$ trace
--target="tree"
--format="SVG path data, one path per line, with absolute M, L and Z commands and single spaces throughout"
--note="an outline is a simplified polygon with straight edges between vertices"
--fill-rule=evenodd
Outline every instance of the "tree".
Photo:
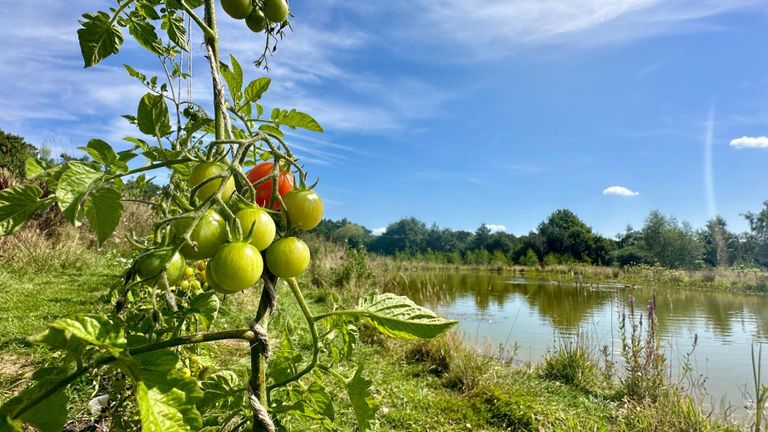
M 0 169 L 4 169 L 11 175 L 17 178 L 22 179 L 26 177 L 25 168 L 26 160 L 30 158 L 34 158 L 37 149 L 32 145 L 26 142 L 23 137 L 7 133 L 0 129 Z
M 660 265 L 669 268 L 694 268 L 701 260 L 703 251 L 694 231 L 687 222 L 680 223 L 673 217 L 666 217 L 656 209 L 649 214 L 641 231 L 642 243 L 642 249 Z
M 425 224 L 413 217 L 408 217 L 389 225 L 385 232 L 372 241 L 371 246 L 372 250 L 383 254 L 392 255 L 398 252 L 409 254 L 414 254 L 423 251 L 427 241 L 428 230 Z
M 731 259 L 733 255 L 731 249 L 735 247 L 735 243 L 738 241 L 735 235 L 728 230 L 726 221 L 720 215 L 708 221 L 703 229 L 699 231 L 698 236 L 703 248 L 703 259 L 705 264 L 714 267 L 725 267 L 733 264 Z
M 547 219 L 539 225 L 538 230 L 539 235 L 543 238 L 547 253 L 551 252 L 560 255 L 566 255 L 581 261 L 591 256 L 594 246 L 594 235 L 590 227 L 585 224 L 572 212 L 566 209 L 560 209 L 551 214 Z

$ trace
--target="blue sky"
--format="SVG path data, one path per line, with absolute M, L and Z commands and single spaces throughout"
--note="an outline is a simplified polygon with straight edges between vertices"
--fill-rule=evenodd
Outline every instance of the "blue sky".
M 294 27 L 271 60 L 273 85 L 265 105 L 300 109 L 316 117 L 327 133 L 291 136 L 312 175 L 320 177 L 319 192 L 326 198 L 328 218 L 346 217 L 375 229 L 408 215 L 456 229 L 474 229 L 484 222 L 517 234 L 526 233 L 556 208 L 570 208 L 601 234 L 613 235 L 629 223 L 639 227 L 650 209 L 658 209 L 700 227 L 713 213 L 722 214 L 734 230 L 746 229 L 740 213 L 758 209 L 768 197 L 768 44 L 768 7 L 765 1 L 739 0 L 443 0 L 379 1 L 293 0 Z M 77 19 L 81 13 L 103 8 L 104 2 L 90 0 L 17 2 L 0 1 L 8 6 L 0 20 L 0 37 L 4 42 L 0 76 L 0 128 L 69 154 L 95 136 L 104 138 L 121 148 L 121 137 L 138 134 L 119 115 L 134 112 L 143 89 L 120 66 L 127 62 L 149 73 L 158 69 L 155 60 L 133 43 L 127 43 L 120 55 L 95 68 L 83 70 L 76 39 Z M 242 23 L 219 14 L 224 53 L 234 52 L 244 65 L 255 59 L 264 41 L 248 32 Z M 200 50 L 194 52 L 193 93 L 196 100 L 209 99 L 207 71 Z M 266 74 L 251 67 L 246 73 L 250 79 Z

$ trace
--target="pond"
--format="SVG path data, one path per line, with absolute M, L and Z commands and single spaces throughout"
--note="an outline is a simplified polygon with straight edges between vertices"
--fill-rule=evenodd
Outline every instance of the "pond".
M 447 273 L 407 273 L 394 276 L 397 290 L 446 317 L 459 321 L 458 329 L 467 341 L 494 354 L 511 357 L 514 361 L 535 363 L 543 359 L 548 350 L 580 338 L 599 359 L 602 347 L 607 347 L 617 365 L 622 365 L 619 323 L 622 314 L 629 314 L 630 296 L 634 297 L 636 318 L 643 314 L 655 291 L 650 288 L 632 288 L 616 285 L 581 287 L 538 281 L 531 281 L 508 275 L 478 272 Z M 738 418 L 744 416 L 745 388 L 752 394 L 751 345 L 766 342 L 768 331 L 768 296 L 660 287 L 656 289 L 657 330 L 662 340 L 664 352 L 670 362 L 673 374 L 679 375 L 681 362 L 692 351 L 689 362 L 694 369 L 692 376 L 704 379 L 705 403 L 718 409 L 732 405 Z M 767 348 L 763 360 L 768 363 Z

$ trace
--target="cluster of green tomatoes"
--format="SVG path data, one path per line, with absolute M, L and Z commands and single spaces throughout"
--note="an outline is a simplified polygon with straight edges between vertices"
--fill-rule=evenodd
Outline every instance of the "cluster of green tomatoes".
M 289 12 L 288 4 L 286 0 L 222 0 L 221 4 L 225 12 L 233 18 L 240 20 L 244 19 L 246 24 L 251 31 L 258 33 L 264 31 L 269 23 L 282 23 L 287 19 Z
M 247 172 L 247 178 L 254 185 L 255 201 L 244 206 L 241 201 L 237 206 L 228 205 L 227 211 L 214 206 L 206 210 L 194 227 L 190 228 L 197 216 L 192 212 L 175 217 L 171 224 L 173 232 L 180 238 L 189 232 L 189 240 L 176 252 L 168 248 L 162 248 L 139 257 L 134 267 L 140 279 L 150 283 L 158 283 L 164 269 L 168 285 L 199 291 L 199 280 L 219 293 L 232 294 L 253 286 L 261 278 L 265 264 L 272 274 L 280 278 L 293 278 L 303 273 L 310 265 L 310 250 L 306 243 L 297 237 L 289 234 L 314 229 L 323 217 L 323 201 L 312 188 L 294 187 L 294 176 L 288 171 L 279 170 L 277 190 L 286 208 L 282 209 L 279 200 L 272 199 L 274 187 L 272 175 L 275 167 L 272 162 L 263 162 Z M 202 162 L 193 167 L 186 183 L 192 188 L 197 187 L 195 194 L 197 202 L 205 202 L 215 193 L 220 191 L 223 202 L 228 203 L 235 192 L 235 183 L 231 176 L 222 187 L 222 176 L 229 169 L 223 164 L 212 162 Z M 274 216 L 287 224 L 286 235 L 279 238 Z M 186 261 L 197 261 L 196 268 L 186 267 Z M 232 235 L 233 231 L 239 231 L 242 235 Z M 238 230 L 233 229 L 236 223 L 240 226 Z M 268 210 L 269 202 L 273 202 L 272 208 Z

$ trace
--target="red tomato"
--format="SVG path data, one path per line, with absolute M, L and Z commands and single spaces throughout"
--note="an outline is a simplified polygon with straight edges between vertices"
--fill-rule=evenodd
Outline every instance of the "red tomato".
M 274 180 L 270 179 L 256 186 L 256 204 L 263 207 L 268 207 L 271 198 Z M 255 183 L 261 179 L 271 174 L 274 166 L 273 162 L 265 162 L 256 166 L 247 173 L 247 178 L 251 183 Z M 286 193 L 293 189 L 294 183 L 294 176 L 289 172 L 280 171 L 278 179 L 278 191 L 281 196 L 285 196 Z M 279 201 L 276 200 L 272 209 L 280 209 Z

